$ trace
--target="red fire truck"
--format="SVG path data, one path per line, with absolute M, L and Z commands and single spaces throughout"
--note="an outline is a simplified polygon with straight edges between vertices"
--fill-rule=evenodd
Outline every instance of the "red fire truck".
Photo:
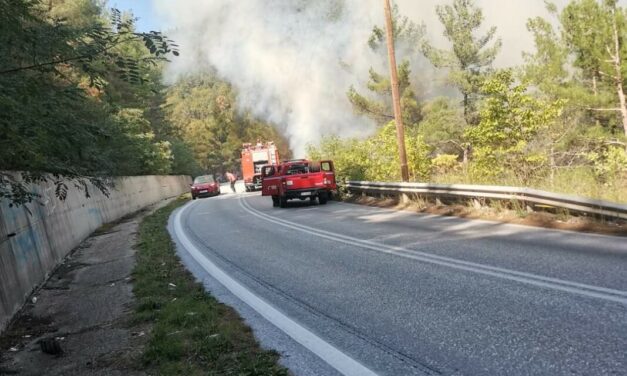
M 280 163 L 278 150 L 274 143 L 275 142 L 264 142 L 258 141 L 256 144 L 248 143 L 243 144 L 241 155 L 241 168 L 244 181 L 247 192 L 261 189 L 261 169 L 263 165 L 275 165 Z

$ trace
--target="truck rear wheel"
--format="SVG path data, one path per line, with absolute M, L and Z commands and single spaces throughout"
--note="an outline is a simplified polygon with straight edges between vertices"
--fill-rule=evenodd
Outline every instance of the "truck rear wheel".
M 310 199 L 310 203 L 311 205 L 315 205 L 316 203 L 316 196 L 311 196 Z
M 319 203 L 322 205 L 326 204 L 328 200 L 328 193 L 326 192 L 320 192 L 318 196 Z
M 282 196 L 280 196 L 279 199 L 279 205 L 282 209 L 283 208 L 287 207 L 287 201 L 288 201 L 286 197 Z
M 279 205 L 279 197 L 277 196 L 272 196 L 273 207 L 278 207 Z

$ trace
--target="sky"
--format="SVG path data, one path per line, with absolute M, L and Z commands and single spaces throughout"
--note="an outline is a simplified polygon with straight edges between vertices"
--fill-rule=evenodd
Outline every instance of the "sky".
M 136 25 L 139 31 L 163 31 L 168 28 L 167 24 L 165 21 L 164 17 L 160 16 L 156 10 L 153 0 L 108 0 L 108 6 L 111 7 L 116 8 L 122 11 L 131 10 L 135 17 L 139 18 Z

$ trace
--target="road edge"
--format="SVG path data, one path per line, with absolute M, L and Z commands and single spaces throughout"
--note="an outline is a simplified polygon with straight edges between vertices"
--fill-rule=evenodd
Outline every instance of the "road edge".
M 341 374 L 349 376 L 373 376 L 378 374 L 352 358 L 304 327 L 258 296 L 234 279 L 205 256 L 186 235 L 183 226 L 182 219 L 183 215 L 194 203 L 189 203 L 173 213 L 170 219 L 170 231 L 172 236 L 176 238 L 182 249 L 205 271 L 240 301 L 253 310 L 265 320 L 326 363 L 328 365 Z

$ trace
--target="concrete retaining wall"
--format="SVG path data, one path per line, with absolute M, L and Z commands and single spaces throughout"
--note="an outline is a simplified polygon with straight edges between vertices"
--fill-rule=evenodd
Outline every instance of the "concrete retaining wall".
M 23 207 L 9 207 L 8 202 L 0 201 L 0 332 L 4 329 L 11 317 L 19 309 L 33 289 L 45 280 L 47 276 L 64 257 L 81 242 L 104 223 L 111 222 L 149 205 L 185 192 L 189 189 L 190 178 L 185 176 L 139 176 L 117 178 L 108 198 L 95 188 L 89 185 L 91 197 L 86 199 L 84 192 L 71 188 L 65 201 L 58 200 L 55 196 L 55 186 L 51 183 L 43 183 L 33 188 L 41 195 L 40 201 L 43 205 L 33 203 Z

